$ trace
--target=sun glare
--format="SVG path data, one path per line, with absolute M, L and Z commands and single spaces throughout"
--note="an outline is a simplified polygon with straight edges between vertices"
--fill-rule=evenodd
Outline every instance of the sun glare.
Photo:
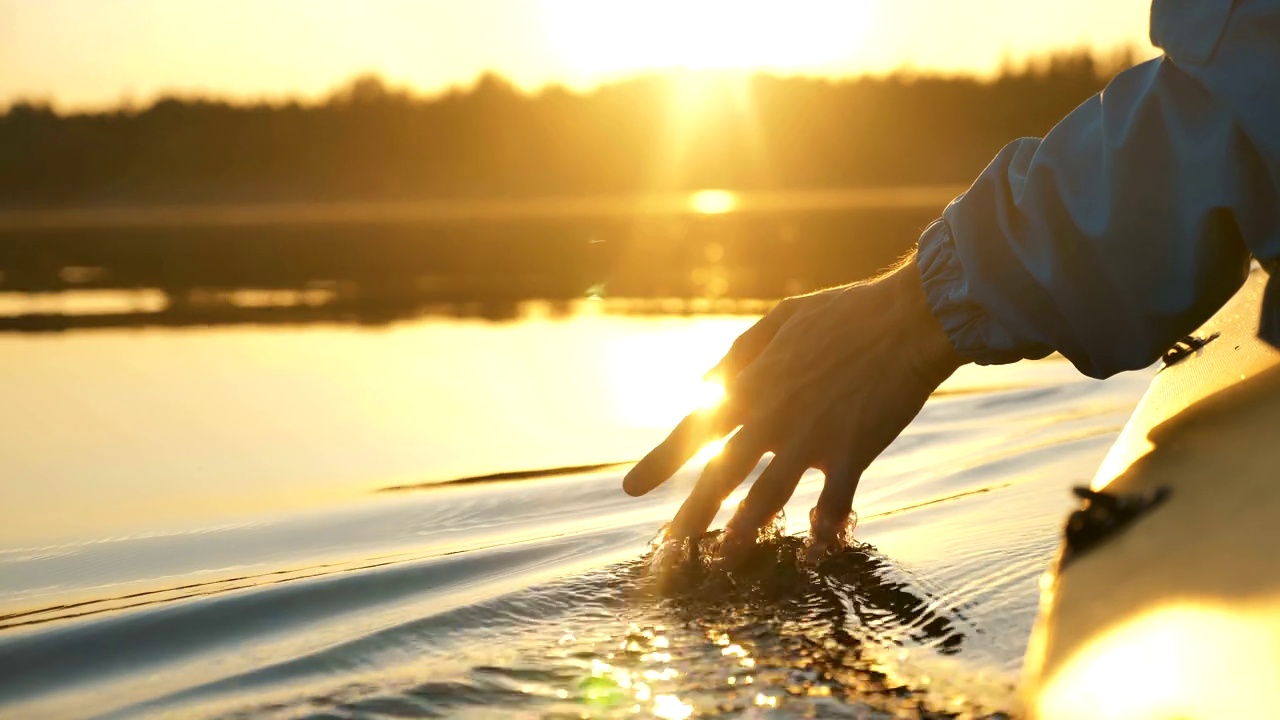
M 1270 717 L 1273 692 L 1273 672 L 1280 660 L 1277 642 L 1280 637 L 1280 598 L 1263 596 L 1248 603 L 1223 604 L 1200 596 L 1159 606 L 1121 622 L 1072 653 L 1050 676 L 1035 699 L 1037 716 L 1049 720 L 1083 718 L 1126 720 L 1136 718 Z M 1233 692 L 1222 692 L 1222 688 L 1235 688 Z
M 690 198 L 690 208 L 699 214 L 722 214 L 732 211 L 737 205 L 736 197 L 733 192 L 717 189 L 708 189 L 694 192 Z
M 619 421 L 627 426 L 668 429 L 688 413 L 698 409 L 712 407 L 722 401 L 725 392 L 721 384 L 702 379 L 702 374 L 717 361 L 735 337 L 744 327 L 745 321 L 710 319 L 694 323 L 680 332 L 639 333 L 614 339 L 610 344 L 606 358 L 613 404 Z
M 720 404 L 723 400 L 725 396 L 725 390 L 721 383 L 709 380 L 703 380 L 699 386 L 699 390 L 696 396 L 697 403 L 699 408 L 711 408 Z
M 728 440 L 726 437 L 711 442 L 702 448 L 689 462 L 695 466 L 705 464 L 722 452 Z
M 544 0 L 539 9 L 545 36 L 553 51 L 577 74 L 597 76 L 646 69 L 758 69 L 791 70 L 822 67 L 853 55 L 872 20 L 879 0 L 800 0 L 790 3 L 762 2 L 758 0 L 654 0 L 644 3 L 599 2 L 595 0 Z
M 599 2 L 595 0 L 545 0 L 538 6 L 543 37 L 572 84 L 653 71 L 669 72 L 672 80 L 669 123 L 655 150 L 651 181 L 658 188 L 685 186 L 689 175 L 696 172 L 689 161 L 700 133 L 715 132 L 702 124 L 709 118 L 735 114 L 745 134 L 744 165 L 760 176 L 769 175 L 769 164 L 755 114 L 752 73 L 758 71 L 781 73 L 822 72 L 851 63 L 863 49 L 861 44 L 882 8 L 882 0 L 799 0 L 787 4 L 754 0 L 651 0 L 647 2 Z M 692 210 L 702 214 L 726 213 L 735 208 L 735 198 L 724 191 L 703 191 L 692 197 Z

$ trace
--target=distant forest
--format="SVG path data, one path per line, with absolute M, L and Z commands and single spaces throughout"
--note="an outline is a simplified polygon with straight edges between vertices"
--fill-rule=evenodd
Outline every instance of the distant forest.
M 1040 135 L 1134 60 L 1132 51 L 1101 55 L 1083 51 L 1058 54 L 1006 69 L 993 79 L 899 74 L 842 80 L 756 75 L 730 80 L 707 72 L 652 76 L 611 83 L 585 93 L 551 87 L 526 95 L 498 76 L 486 75 L 472 86 L 429 98 L 391 87 L 375 76 L 360 77 L 322 101 L 239 104 L 212 99 L 170 96 L 141 109 L 126 108 L 100 113 L 62 114 L 41 103 L 17 102 L 0 117 L 0 208 L 259 202 L 393 201 L 425 199 L 616 195 L 721 187 L 754 191 L 955 184 L 969 182 L 1004 144 L 1019 136 Z
M 0 315 L 0 332 L 57 332 L 105 328 L 328 323 L 383 325 L 433 314 L 502 320 L 518 317 L 522 302 L 539 299 L 567 312 L 583 297 L 611 300 L 610 312 L 759 312 L 770 300 L 868 276 L 892 262 L 1008 141 L 1041 134 L 1134 60 L 1132 53 L 1053 55 L 987 79 L 899 74 L 841 80 L 697 72 L 638 77 L 579 93 L 553 87 L 525 94 L 493 74 L 443 96 L 421 97 L 371 76 L 358 78 L 319 102 L 238 103 L 181 96 L 101 113 L 64 114 L 37 102 L 14 103 L 0 118 L 0 294 L 40 295 L 79 291 L 149 291 L 164 298 L 158 305 L 81 312 L 55 298 Z M 683 192 L 707 187 L 740 191 L 730 212 L 700 213 Z

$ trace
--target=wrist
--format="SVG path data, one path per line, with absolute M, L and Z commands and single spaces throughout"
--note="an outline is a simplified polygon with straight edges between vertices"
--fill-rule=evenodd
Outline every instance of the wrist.
M 921 272 L 914 254 L 882 280 L 892 286 L 893 304 L 904 336 L 907 359 L 918 373 L 924 377 L 939 383 L 968 361 L 958 354 L 942 326 L 933 313 L 923 287 Z

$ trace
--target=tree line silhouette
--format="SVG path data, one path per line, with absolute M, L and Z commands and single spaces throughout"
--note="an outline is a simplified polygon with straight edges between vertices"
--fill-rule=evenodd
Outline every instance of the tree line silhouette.
M 234 322 L 390 322 L 445 305 L 458 314 L 505 318 L 524 299 L 574 300 L 588 294 L 637 299 L 702 298 L 733 311 L 735 300 L 775 298 L 865 276 L 892 261 L 1007 141 L 1041 134 L 1134 59 L 1130 50 L 1103 56 L 1079 50 L 1007 68 L 994 78 L 895 75 L 837 80 L 694 72 L 640 77 L 577 93 L 554 87 L 525 94 L 495 75 L 437 97 L 421 97 L 366 75 L 319 102 L 239 103 L 172 96 L 140 109 L 64 114 L 40 103 L 16 102 L 0 117 L 0 292 L 43 293 L 79 289 L 156 289 L 168 299 L 161 312 L 80 318 L 56 314 L 0 319 L 0 330 L 50 330 L 142 324 L 174 325 Z M 701 214 L 684 202 L 682 192 L 711 187 L 732 188 L 745 198 L 731 213 Z M 306 302 L 241 303 L 242 290 L 309 292 Z
M 1109 56 L 1077 51 L 1055 54 L 1017 68 L 1011 64 L 994 79 L 899 74 L 838 80 L 696 72 L 638 77 L 577 94 L 555 86 L 526 95 L 498 76 L 485 75 L 471 87 L 423 98 L 371 76 L 359 77 L 320 103 L 234 103 L 210 99 L 167 97 L 144 108 L 64 115 L 41 103 L 15 102 L 0 119 L 0 207 L 108 204 L 364 200 L 642 193 L 720 187 L 747 190 L 966 183 L 1012 138 L 1041 134 L 1134 59 L 1130 50 Z

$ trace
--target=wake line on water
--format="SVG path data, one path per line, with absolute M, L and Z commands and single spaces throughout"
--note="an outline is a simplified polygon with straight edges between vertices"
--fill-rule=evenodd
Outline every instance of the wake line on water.
M 487 544 L 457 549 L 395 553 L 345 561 L 316 564 L 224 578 L 45 606 L 0 615 L 0 630 L 29 626 L 151 606 L 262 588 L 283 583 L 310 580 L 346 573 L 368 571 L 398 564 L 517 546 L 530 542 L 539 542 L 549 538 L 528 538 L 524 542 Z M 1005 482 L 949 495 L 864 516 L 864 520 L 883 518 L 926 507 L 1007 488 L 1016 483 Z M 603 464 L 560 468 L 549 471 L 524 471 L 461 479 L 453 483 L 500 481 L 508 475 L 532 478 L 574 474 L 615 467 L 626 463 Z M 419 486 L 386 487 L 379 491 L 413 490 Z M 429 484 L 421 487 L 428 489 L 439 485 Z
M 911 580 L 911 574 L 863 543 L 832 554 L 815 569 L 798 562 L 803 539 L 786 535 L 762 541 L 759 561 L 748 572 L 728 573 L 703 565 L 683 588 L 655 592 L 653 553 L 446 610 L 415 614 L 342 642 L 128 706 L 120 712 L 192 710 L 216 712 L 317 712 L 351 718 L 393 707 L 403 716 L 432 716 L 474 708 L 545 713 L 583 709 L 627 711 L 639 686 L 688 698 L 707 693 L 724 702 L 751 705 L 754 687 L 735 695 L 734 686 L 758 678 L 761 692 L 785 689 L 791 703 L 843 703 L 912 712 L 913 717 L 952 717 L 927 708 L 946 704 L 930 699 L 930 690 L 887 672 L 879 649 L 904 645 L 927 647 L 943 655 L 955 654 L 975 627 L 956 610 L 942 607 Z M 484 642 L 493 632 L 528 651 L 504 664 L 485 663 L 448 671 L 423 658 L 452 653 L 466 657 L 469 646 Z M 580 640 L 561 634 L 563 625 L 612 629 L 602 640 Z
M 0 630 L 84 617 L 108 612 L 129 610 L 147 606 L 215 595 L 223 593 L 264 587 L 280 583 L 318 578 L 338 573 L 368 570 L 404 562 L 411 558 L 400 556 L 388 556 L 396 559 L 370 558 L 368 564 L 354 564 L 350 562 L 323 564 L 294 569 L 288 569 L 136 592 L 115 596 L 54 605 L 0 615 Z M 59 612 L 86 608 L 78 612 Z M 36 617 L 49 613 L 50 617 Z
M 456 486 L 526 480 L 573 475 L 594 473 L 634 464 L 636 460 L 528 470 L 508 471 L 448 480 L 396 485 L 379 488 L 373 492 L 393 492 L 436 489 Z

